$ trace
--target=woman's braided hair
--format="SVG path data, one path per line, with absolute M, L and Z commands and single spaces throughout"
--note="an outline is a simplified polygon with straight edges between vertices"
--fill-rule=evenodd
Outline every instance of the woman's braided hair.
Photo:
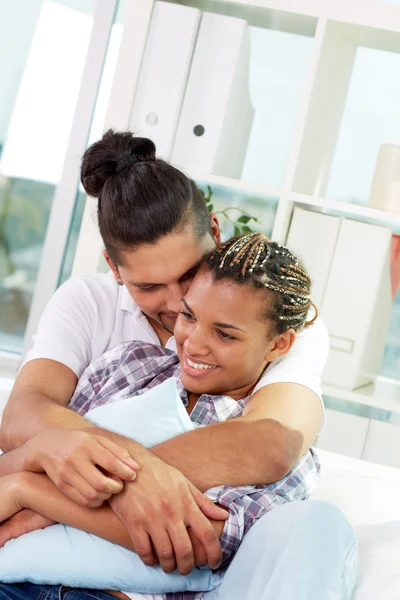
M 311 325 L 317 317 L 318 311 L 310 299 L 311 281 L 307 273 L 297 257 L 287 248 L 269 239 L 261 233 L 251 233 L 232 238 L 213 251 L 205 261 L 205 266 L 213 275 L 215 281 L 227 279 L 239 284 L 249 284 L 257 288 L 266 288 L 273 292 L 274 300 L 272 304 L 268 301 L 268 307 L 262 317 L 265 321 L 271 321 L 275 324 L 276 332 L 278 335 L 291 328 L 298 332 L 302 327 Z M 315 315 L 312 320 L 306 322 L 308 311 L 312 305 L 315 310 Z

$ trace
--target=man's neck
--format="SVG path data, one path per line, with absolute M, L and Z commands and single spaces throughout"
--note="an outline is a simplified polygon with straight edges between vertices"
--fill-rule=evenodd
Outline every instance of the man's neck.
M 168 341 L 172 336 L 172 334 L 166 330 L 163 326 L 154 319 L 151 317 L 147 316 L 147 318 L 150 324 L 154 330 L 158 337 L 161 345 L 164 346 L 166 345 Z

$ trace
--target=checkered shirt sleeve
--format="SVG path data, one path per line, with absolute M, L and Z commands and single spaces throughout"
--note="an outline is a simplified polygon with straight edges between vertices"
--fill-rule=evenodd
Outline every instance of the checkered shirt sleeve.
M 163 347 L 139 341 L 121 344 L 109 350 L 88 366 L 80 379 L 75 392 L 70 402 L 69 407 L 79 414 L 84 415 L 91 409 L 104 404 L 117 401 L 124 397 L 141 393 L 161 383 L 165 380 L 173 376 L 179 361 L 176 353 Z

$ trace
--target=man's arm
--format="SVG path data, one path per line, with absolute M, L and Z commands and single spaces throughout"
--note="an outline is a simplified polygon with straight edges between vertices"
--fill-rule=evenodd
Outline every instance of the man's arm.
M 263 387 L 252 396 L 242 416 L 228 421 L 196 429 L 162 443 L 151 449 L 159 458 L 177 468 L 184 474 L 202 491 L 224 483 L 234 486 L 272 483 L 284 477 L 315 440 L 321 426 L 322 410 L 320 398 L 312 391 L 300 385 L 289 383 L 278 383 Z
M 189 432 L 153 448 L 152 453 L 183 473 L 200 489 L 204 490 L 219 484 L 243 485 L 257 482 L 267 484 L 283 477 L 314 440 L 320 428 L 322 414 L 321 401 L 316 392 L 329 347 L 326 329 L 318 319 L 313 326 L 300 334 L 289 354 L 272 365 L 263 376 L 257 387 L 264 385 L 255 392 L 245 408 L 242 417 Z M 140 457 L 135 455 L 136 443 L 106 431 L 91 426 L 85 419 L 62 406 L 65 396 L 65 390 L 43 410 L 35 411 L 34 405 L 26 407 L 30 424 L 29 436 L 35 435 L 50 426 L 62 428 L 83 430 L 105 436 L 127 449 L 140 463 Z M 100 360 L 89 368 L 81 379 L 75 396 L 80 403 L 89 405 L 105 381 L 113 375 L 109 365 L 118 370 L 118 354 L 116 350 L 109 352 L 103 367 Z M 56 468 L 57 463 L 68 461 L 74 463 L 74 458 L 54 449 L 48 453 Z M 43 388 L 48 385 L 43 364 L 41 368 L 41 380 Z M 15 394 L 24 392 L 21 388 L 16 387 Z M 28 374 L 32 379 L 33 373 L 29 370 Z
M 27 363 L 21 370 L 17 377 L 3 415 L 0 430 L 0 447 L 5 453 L 13 450 L 45 429 L 50 428 L 62 428 L 71 429 L 78 428 L 82 418 L 72 411 L 66 408 L 75 390 L 78 380 L 74 372 L 68 367 L 57 361 L 45 359 L 37 359 Z

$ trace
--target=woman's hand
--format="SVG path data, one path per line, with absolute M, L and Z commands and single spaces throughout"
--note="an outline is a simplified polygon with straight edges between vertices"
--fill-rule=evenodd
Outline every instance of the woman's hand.
M 55 522 L 33 511 L 24 508 L 12 516 L 6 521 L 0 525 L 0 547 L 3 547 L 9 540 L 17 538 L 27 533 L 48 527 L 49 526 L 55 524 Z
M 7 520 L 22 509 L 23 507 L 20 501 L 21 499 L 21 490 L 24 483 L 24 473 L 16 473 L 18 474 L 8 475 L 0 478 L 0 523 Z
M 50 429 L 41 433 L 30 441 L 32 447 L 27 459 L 26 469 L 32 471 L 44 471 L 60 491 L 80 505 L 87 507 L 98 507 L 105 501 L 122 490 L 124 482 L 133 481 L 136 477 L 136 471 L 140 467 L 131 457 L 128 451 L 105 437 L 82 431 Z

